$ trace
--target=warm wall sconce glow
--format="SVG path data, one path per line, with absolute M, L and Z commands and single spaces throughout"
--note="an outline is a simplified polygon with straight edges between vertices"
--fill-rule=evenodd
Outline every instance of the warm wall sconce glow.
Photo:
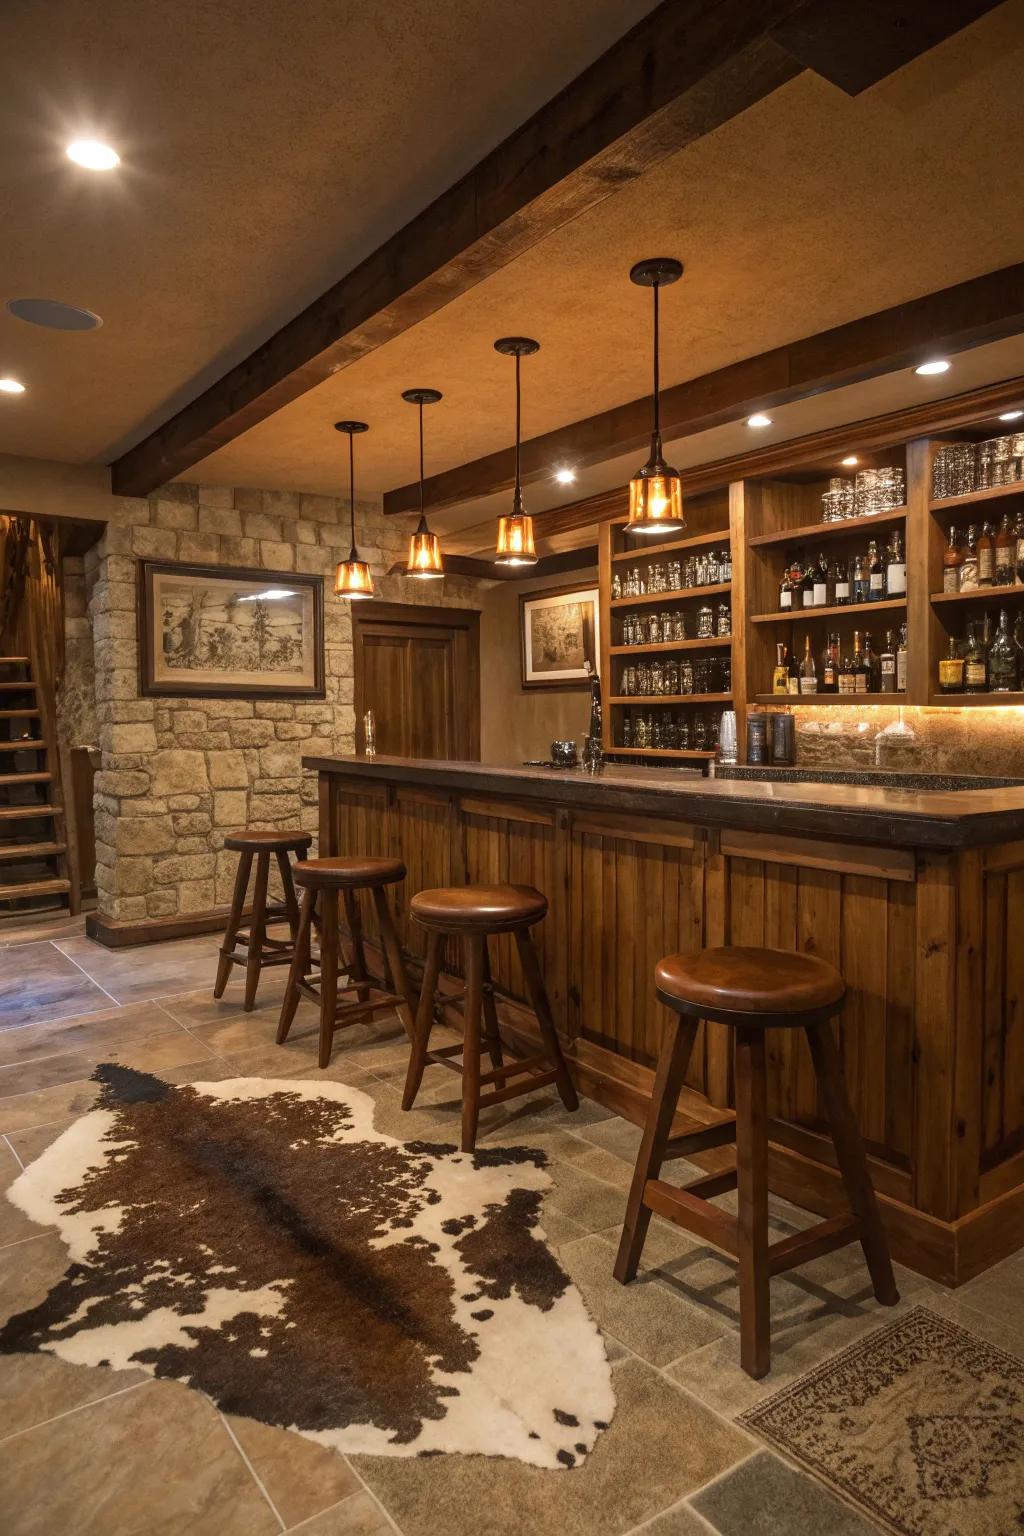
M 0 392 L 12 395 L 19 395 L 25 393 L 25 385 L 18 380 L 12 377 L 2 377 L 0 380 Z
M 659 297 L 660 287 L 677 282 L 683 271 L 682 263 L 674 258 L 651 258 L 635 264 L 630 272 L 630 279 L 635 285 L 651 287 L 653 294 L 653 417 L 649 458 L 630 480 L 627 531 L 633 533 L 682 533 L 687 529 L 683 511 L 681 479 L 677 470 L 664 461 L 660 425 L 660 328 Z
M 762 413 L 755 413 L 746 419 L 748 427 L 755 428 L 765 428 L 772 425 L 772 418 L 766 414 Z
M 951 365 L 947 359 L 933 359 L 925 362 L 917 366 L 914 371 L 921 376 L 930 376 L 943 374 L 950 369 Z
M 573 484 L 576 480 L 576 472 L 569 468 L 559 468 L 555 473 L 554 477 L 557 483 L 564 485 Z
M 66 148 L 67 157 L 81 167 L 96 171 L 107 171 L 116 168 L 120 162 L 120 157 L 114 149 L 100 141 L 92 139 L 82 139 L 71 142 Z
M 856 455 L 851 454 L 844 457 L 841 461 L 842 466 L 847 467 L 853 467 L 857 465 L 859 461 Z

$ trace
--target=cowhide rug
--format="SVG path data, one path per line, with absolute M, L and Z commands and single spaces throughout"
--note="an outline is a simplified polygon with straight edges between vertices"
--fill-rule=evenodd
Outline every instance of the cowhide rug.
M 56 1225 L 69 1250 L 68 1270 L 39 1305 L 12 1318 L 0 1332 L 0 1353 L 45 1351 L 75 1364 L 146 1369 L 206 1393 L 222 1410 L 293 1430 L 344 1452 L 409 1455 L 440 1451 L 503 1455 L 551 1469 L 574 1467 L 584 1458 L 615 1411 L 610 1373 L 600 1335 L 538 1226 L 542 1190 L 550 1184 L 543 1153 L 518 1147 L 459 1152 L 454 1146 L 397 1141 L 373 1130 L 373 1100 L 342 1083 L 244 1078 L 179 1087 L 118 1066 L 99 1067 L 99 1106 L 76 1121 L 13 1183 L 8 1197 L 36 1222 Z

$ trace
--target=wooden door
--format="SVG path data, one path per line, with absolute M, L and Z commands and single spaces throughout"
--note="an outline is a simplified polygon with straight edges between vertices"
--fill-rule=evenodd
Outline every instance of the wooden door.
M 364 715 L 369 708 L 375 713 L 376 749 L 379 754 L 428 759 L 478 760 L 480 752 L 479 663 L 479 613 L 469 610 L 373 603 L 364 607 L 354 605 L 353 626 L 357 752 L 365 750 Z

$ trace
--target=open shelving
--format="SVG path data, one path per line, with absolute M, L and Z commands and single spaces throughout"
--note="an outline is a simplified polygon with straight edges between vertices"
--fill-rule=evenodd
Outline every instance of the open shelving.
M 610 608 L 617 610 L 642 605 L 670 603 L 678 603 L 683 601 L 702 600 L 706 598 L 720 596 L 730 592 L 732 587 L 732 582 L 722 582 L 700 586 L 687 587 L 665 591 L 610 599 Z

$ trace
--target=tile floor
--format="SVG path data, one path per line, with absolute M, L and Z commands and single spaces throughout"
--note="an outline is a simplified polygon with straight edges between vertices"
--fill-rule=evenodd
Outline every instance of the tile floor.
M 614 1422 L 581 1470 L 554 1474 L 495 1459 L 341 1457 L 295 1435 L 220 1413 L 204 1396 L 139 1373 L 84 1369 L 41 1355 L 0 1358 L 0 1500 L 6 1536 L 105 1535 L 269 1536 L 297 1530 L 312 1536 L 528 1536 L 689 1536 L 693 1533 L 870 1536 L 871 1524 L 732 1422 L 751 1404 L 894 1316 L 875 1305 L 855 1248 L 830 1256 L 773 1283 L 774 1366 L 768 1381 L 755 1384 L 739 1370 L 736 1266 L 662 1222 L 654 1221 L 641 1275 L 627 1291 L 610 1274 L 639 1132 L 590 1102 L 571 1116 L 548 1094 L 486 1111 L 481 1137 L 541 1146 L 550 1156 L 553 1181 L 543 1216 L 546 1232 L 606 1336 L 619 1402 Z M 66 928 L 51 940 L 29 931 L 0 949 L 0 1190 L 93 1100 L 90 1074 L 99 1060 L 113 1060 L 181 1082 L 241 1075 L 316 1076 L 314 1012 L 304 1004 L 285 1048 L 273 1045 L 282 976 L 265 976 L 255 1013 L 243 1015 L 238 981 L 218 1003 L 211 996 L 217 939 L 205 937 L 113 953 Z M 399 1108 L 406 1049 L 398 1027 L 385 1022 L 339 1039 L 330 1073 L 373 1096 L 380 1130 L 407 1137 L 456 1131 L 451 1077 L 428 1072 L 421 1104 L 408 1116 Z M 922 1301 L 1016 1353 L 1024 1355 L 1024 1255 L 1019 1255 L 952 1295 L 904 1269 L 898 1273 L 903 1309 Z M 39 1300 L 65 1266 L 61 1242 L 0 1199 L 0 1319 Z M 814 1218 L 777 1201 L 772 1214 L 779 1235 Z

